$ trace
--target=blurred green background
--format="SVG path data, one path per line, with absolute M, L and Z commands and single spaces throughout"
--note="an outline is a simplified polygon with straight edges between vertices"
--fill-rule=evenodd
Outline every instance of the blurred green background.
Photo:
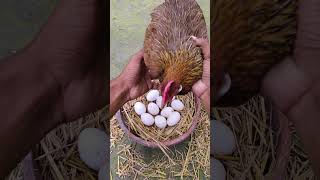
M 144 34 L 147 27 L 150 21 L 150 14 L 155 7 L 165 1 L 163 0 L 111 0 L 110 3 L 111 14 L 110 19 L 111 26 L 110 39 L 110 62 L 111 60 L 110 69 L 110 77 L 111 79 L 119 75 L 122 69 L 132 55 L 138 51 L 143 47 Z M 204 13 L 208 28 L 209 28 L 210 16 L 210 0 L 197 0 L 202 9 Z

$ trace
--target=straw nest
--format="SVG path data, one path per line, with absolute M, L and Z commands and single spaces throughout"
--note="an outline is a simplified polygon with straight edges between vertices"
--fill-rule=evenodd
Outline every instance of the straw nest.
M 141 102 L 147 106 L 148 103 L 144 95 L 134 100 L 130 101 L 123 106 L 122 112 L 127 119 L 125 122 L 128 127 L 128 129 L 138 136 L 142 138 L 143 140 L 152 141 L 159 143 L 168 140 L 175 139 L 183 134 L 189 129 L 192 124 L 193 117 L 195 112 L 195 102 L 194 97 L 192 93 L 188 93 L 187 95 L 180 96 L 176 96 L 176 98 L 182 101 L 185 106 L 181 112 L 180 110 L 181 118 L 179 122 L 176 126 L 169 127 L 168 125 L 165 129 L 161 129 L 155 126 L 147 126 L 142 123 L 140 116 L 135 113 L 134 108 L 134 104 L 137 102 Z
M 33 152 L 33 156 L 36 162 L 39 166 L 40 175 L 43 180 L 66 180 L 70 179 L 83 180 L 96 180 L 98 176 L 96 172 L 85 165 L 80 158 L 77 149 L 77 140 L 78 136 L 83 129 L 90 127 L 94 127 L 102 129 L 107 129 L 108 125 L 107 110 L 106 108 L 101 110 L 86 117 L 82 118 L 77 121 L 70 123 L 64 124 L 58 127 L 47 134 L 36 147 Z M 7 180 L 13 180 L 22 179 L 22 169 L 24 168 L 20 165 L 8 176 Z
M 284 143 L 281 141 L 277 142 L 277 136 L 279 132 L 274 131 L 272 127 L 273 125 L 269 114 L 266 109 L 265 102 L 262 97 L 256 97 L 246 104 L 238 108 L 227 108 L 213 109 L 213 115 L 215 119 L 220 120 L 227 124 L 232 129 L 237 141 L 236 150 L 231 156 L 214 155 L 214 158 L 221 160 L 226 167 L 228 180 L 253 180 L 272 179 L 277 171 L 282 170 L 276 168 L 277 160 L 276 148 L 278 144 Z M 309 180 L 314 179 L 314 176 L 309 161 L 306 154 L 303 149 L 299 138 L 296 134 L 293 126 L 291 125 L 292 142 L 289 145 L 290 153 L 287 166 L 283 170 L 286 177 L 282 179 L 292 180 L 299 179 Z
M 111 150 L 116 152 L 116 174 L 124 179 L 128 179 L 129 175 L 133 179 L 162 179 L 179 178 L 183 177 L 186 179 L 209 179 L 210 155 L 209 149 L 210 137 L 210 122 L 206 112 L 202 109 L 199 123 L 183 151 L 171 149 L 169 154 L 172 161 L 162 154 L 158 154 L 151 162 L 145 161 L 144 157 L 136 148 L 135 144 L 128 144 L 123 141 L 125 135 L 114 116 L 110 122 L 110 142 Z M 264 98 L 256 97 L 247 104 L 238 108 L 232 109 L 214 109 L 212 114 L 218 120 L 225 122 L 233 131 L 236 137 L 237 143 L 237 150 L 231 156 L 222 156 L 216 155 L 215 157 L 223 162 L 227 170 L 228 180 L 240 179 L 252 180 L 265 179 L 271 175 L 273 167 L 275 166 L 276 160 L 275 142 L 273 138 L 277 133 L 272 130 L 269 116 L 265 108 Z M 84 179 L 88 180 L 97 178 L 97 173 L 86 166 L 80 159 L 77 151 L 76 144 L 78 136 L 82 129 L 89 127 L 107 128 L 108 117 L 105 109 L 84 118 L 76 122 L 65 124 L 50 132 L 41 142 L 37 147 L 34 153 L 35 160 L 40 166 L 40 172 L 44 180 L 55 179 L 75 179 L 79 180 Z M 285 172 L 287 180 L 311 180 L 315 178 L 307 156 L 293 126 L 291 126 L 292 141 L 291 141 L 289 161 Z M 16 180 L 23 179 L 22 171 L 23 167 L 20 163 L 6 179 L 9 180 Z
M 116 172 L 117 176 L 123 179 L 171 179 L 175 178 L 196 179 L 209 179 L 210 175 L 210 133 L 210 121 L 207 113 L 202 108 L 200 115 L 200 120 L 198 125 L 187 144 L 183 150 L 179 150 L 174 147 L 168 150 L 168 156 L 165 156 L 162 152 L 157 153 L 153 156 L 151 161 L 146 160 L 137 148 L 135 144 L 127 144 L 124 140 L 123 142 L 124 132 L 120 127 L 116 119 L 112 117 L 110 126 L 111 132 L 111 150 L 116 152 L 117 166 Z M 181 99 L 188 107 L 187 98 L 191 103 L 192 97 L 189 95 L 185 97 L 181 97 Z M 184 108 L 189 110 L 189 107 Z M 190 116 L 187 113 L 186 116 Z

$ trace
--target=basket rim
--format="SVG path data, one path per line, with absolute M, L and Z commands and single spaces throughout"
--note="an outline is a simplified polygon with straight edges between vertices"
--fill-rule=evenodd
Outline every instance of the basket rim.
M 192 120 L 192 123 L 189 129 L 184 133 L 180 136 L 174 139 L 168 140 L 161 142 L 164 145 L 168 147 L 174 145 L 176 145 L 186 140 L 193 132 L 197 126 L 200 118 L 201 105 L 200 100 L 194 93 L 193 94 L 195 98 L 195 113 Z M 137 136 L 130 131 L 127 127 L 124 122 L 126 119 L 126 118 L 122 113 L 123 107 L 121 107 L 117 112 L 115 115 L 116 118 L 121 128 L 129 137 L 131 139 L 135 142 L 144 146 L 152 148 L 159 148 L 159 144 L 155 142 L 145 140 Z

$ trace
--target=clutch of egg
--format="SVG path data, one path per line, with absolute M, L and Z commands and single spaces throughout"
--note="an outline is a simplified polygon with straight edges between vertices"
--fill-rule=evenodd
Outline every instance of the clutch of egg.
M 171 103 L 171 107 L 166 105 L 164 106 L 162 110 L 161 111 L 162 103 L 162 96 L 160 96 L 160 92 L 157 90 L 151 90 L 146 94 L 146 98 L 148 102 L 149 102 L 147 106 L 141 102 L 136 102 L 134 106 L 134 111 L 139 115 L 140 115 L 142 123 L 147 126 L 152 126 L 154 123 L 158 128 L 163 129 L 167 126 L 174 126 L 180 121 L 181 117 L 180 113 L 176 111 L 182 111 L 184 108 L 184 104 L 179 100 L 174 97 L 173 98 Z

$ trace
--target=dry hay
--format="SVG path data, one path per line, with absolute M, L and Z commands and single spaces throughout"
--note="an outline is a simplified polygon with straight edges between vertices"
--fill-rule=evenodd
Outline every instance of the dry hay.
M 97 180 L 97 172 L 96 172 L 85 165 L 80 158 L 77 149 L 77 139 L 79 134 L 84 128 L 93 127 L 103 129 L 107 129 L 107 117 L 106 108 L 97 112 L 79 120 L 75 122 L 64 124 L 53 130 L 47 134 L 45 138 L 39 144 L 34 152 L 34 157 L 40 168 L 40 173 L 43 180 L 53 180 L 51 179 L 62 180 L 74 179 L 81 180 Z
M 237 138 L 237 150 L 233 155 L 227 156 L 214 156 L 223 162 L 226 167 L 228 175 L 228 180 L 239 179 L 265 179 L 271 172 L 272 168 L 275 163 L 275 150 L 272 137 L 275 133 L 270 128 L 270 124 L 269 117 L 264 107 L 264 100 L 260 97 L 256 97 L 247 104 L 236 109 L 216 109 L 212 112 L 216 118 L 223 121 L 230 126 Z M 110 123 L 111 139 L 111 149 L 117 149 L 119 160 L 117 170 L 118 175 L 125 179 L 129 176 L 141 179 L 141 177 L 148 179 L 152 177 L 159 177 L 155 179 L 171 177 L 183 177 L 186 179 L 201 179 L 200 171 L 204 172 L 205 177 L 209 177 L 209 146 L 210 138 L 209 119 L 203 110 L 201 113 L 201 121 L 193 134 L 185 152 L 172 151 L 171 157 L 175 164 L 171 163 L 166 156 L 161 156 L 148 163 L 144 161 L 139 152 L 135 150 L 134 146 L 120 143 L 125 134 L 120 128 L 115 118 L 112 118 Z M 102 110 L 76 122 L 65 124 L 50 132 L 42 141 L 38 146 L 34 156 L 36 160 L 40 165 L 41 173 L 44 180 L 58 179 L 96 179 L 97 173 L 88 168 L 79 158 L 76 146 L 76 143 L 79 132 L 86 127 L 92 127 L 107 128 L 107 119 L 106 110 Z M 303 149 L 302 145 L 296 134 L 295 129 L 291 126 L 292 140 L 286 180 L 310 180 L 315 179 L 307 156 Z M 15 180 L 22 179 L 22 168 L 20 163 L 5 180 Z
M 12 171 L 6 178 L 6 180 L 24 180 L 23 176 L 22 163 L 19 163 L 15 169 L 13 170 Z
M 185 151 L 181 152 L 176 149 L 170 151 L 170 156 L 171 160 L 166 156 L 160 153 L 150 162 L 145 162 L 143 155 L 138 152 L 133 144 L 126 144 L 122 142 L 123 132 L 114 117 L 111 121 L 111 140 L 116 146 L 110 145 L 115 148 L 117 152 L 117 168 L 116 175 L 123 179 L 168 179 L 172 178 L 191 179 L 209 179 L 210 174 L 209 170 L 210 166 L 210 123 L 208 115 L 203 109 L 200 114 L 200 121 L 198 125 L 186 147 Z
M 314 180 L 316 179 L 312 170 L 310 162 L 303 148 L 303 146 L 300 140 L 295 131 L 294 127 L 291 127 L 293 139 L 292 140 L 291 148 L 290 157 L 287 169 L 287 179 L 290 180 Z
M 148 103 L 144 95 L 134 100 L 130 101 L 123 106 L 123 113 L 127 120 L 125 122 L 131 132 L 135 134 L 143 139 L 148 141 L 161 142 L 174 139 L 180 136 L 186 132 L 190 127 L 192 125 L 192 121 L 195 113 L 195 102 L 194 97 L 192 93 L 188 93 L 187 95 L 179 96 L 175 98 L 180 100 L 184 103 L 185 107 L 180 113 L 181 115 L 181 119 L 177 125 L 172 127 L 167 127 L 163 129 L 158 128 L 154 125 L 149 127 L 144 125 L 141 120 L 139 115 L 136 114 L 134 110 L 134 104 L 139 101 L 143 103 L 147 106 Z
M 231 155 L 226 156 L 218 155 L 214 155 L 215 158 L 221 160 L 225 166 L 227 171 L 227 180 L 255 180 L 270 179 L 275 171 L 276 159 L 276 147 L 277 143 L 275 137 L 278 134 L 272 130 L 271 118 L 266 110 L 264 99 L 261 97 L 255 97 L 246 104 L 237 108 L 233 108 L 213 109 L 213 115 L 215 119 L 220 120 L 227 124 L 232 130 L 236 138 L 236 151 Z M 313 175 L 310 164 L 298 138 L 294 133 L 294 129 L 292 126 L 292 137 L 291 148 L 289 160 L 285 179 L 294 180 L 302 179 L 304 180 L 313 179 Z

